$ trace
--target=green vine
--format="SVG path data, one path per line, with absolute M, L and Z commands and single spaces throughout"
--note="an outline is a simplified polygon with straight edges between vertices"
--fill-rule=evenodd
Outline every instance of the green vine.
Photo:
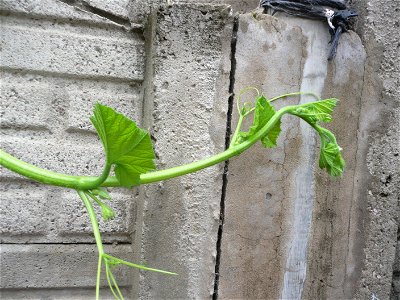
M 128 262 L 105 253 L 97 219 L 93 204 L 99 205 L 103 219 L 107 221 L 115 217 L 115 213 L 105 202 L 111 199 L 105 187 L 129 187 L 161 181 L 195 172 L 227 160 L 242 153 L 259 141 L 267 148 L 275 148 L 280 131 L 281 117 L 287 113 L 301 118 L 311 125 L 317 132 L 321 139 L 319 167 L 326 169 L 331 176 L 341 176 L 346 165 L 341 155 L 341 149 L 337 143 L 335 136 L 328 130 L 320 126 L 320 122 L 331 122 L 331 115 L 337 102 L 335 98 L 322 100 L 312 93 L 291 93 L 268 99 L 260 93 L 257 89 L 250 87 L 239 93 L 237 107 L 239 116 L 238 123 L 231 140 L 230 146 L 225 151 L 202 160 L 164 170 L 155 170 L 154 161 L 155 157 L 149 134 L 123 115 L 116 112 L 111 108 L 97 103 L 91 120 L 103 144 L 106 158 L 103 173 L 99 177 L 87 176 L 77 176 L 58 173 L 40 168 L 18 159 L 0 149 L 0 165 L 27 178 L 46 184 L 75 189 L 86 207 L 91 223 L 98 251 L 98 267 L 96 281 L 96 300 L 100 297 L 101 272 L 104 266 L 107 281 L 111 292 L 116 299 L 124 299 L 111 269 L 117 265 L 124 265 L 139 269 L 173 275 L 178 274 Z M 314 96 L 317 101 L 304 104 L 287 106 L 277 111 L 272 107 L 271 102 L 286 97 L 295 96 L 303 94 Z M 243 93 L 249 90 L 255 90 L 257 94 L 254 104 L 247 103 L 241 104 L 240 99 Z M 243 120 L 253 113 L 253 122 L 247 132 L 242 130 Z M 112 169 L 116 176 L 109 176 Z

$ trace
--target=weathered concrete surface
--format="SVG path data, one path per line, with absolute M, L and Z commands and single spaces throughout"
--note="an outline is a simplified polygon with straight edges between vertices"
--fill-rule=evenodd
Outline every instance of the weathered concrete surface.
M 94 299 L 95 295 L 94 292 L 93 287 L 89 288 L 33 288 L 31 289 L 27 288 L 15 290 L 14 289 L 6 290 L 0 290 L 0 296 L 2 299 L 17 300 L 41 300 L 46 299 L 69 300 L 73 299 L 78 300 Z M 111 300 L 115 299 L 108 287 L 103 286 L 100 290 L 101 299 Z M 130 291 L 130 287 L 119 287 L 123 295 L 127 295 Z
M 154 141 L 158 168 L 162 169 L 194 161 L 224 150 L 230 64 L 229 57 L 232 22 L 229 9 L 225 6 L 186 6 L 175 5 L 161 10 L 150 19 L 147 35 L 153 37 L 148 49 L 151 60 L 145 91 L 146 107 L 144 117 L 147 121 Z M 222 164 L 193 174 L 146 187 L 143 196 L 143 230 L 138 229 L 143 261 L 161 268 L 177 272 L 179 276 L 162 277 L 154 273 L 145 272 L 139 279 L 138 297 L 145 299 L 198 299 L 209 298 L 213 291 L 216 248 L 222 181 Z
M 389 299 L 396 300 L 400 294 L 400 236 L 398 231 L 397 238 L 397 244 L 396 248 L 395 261 L 393 265 L 393 274 L 392 283 L 391 298 Z
M 127 0 L 110 0 L 106 1 L 96 0 L 87 0 L 86 3 L 91 6 L 97 8 L 102 11 L 107 12 L 115 16 L 120 17 L 121 20 L 128 20 L 128 11 L 130 2 L 134 2 L 133 1 Z
M 327 65 L 327 76 L 325 80 L 323 95 L 327 97 L 334 96 L 340 100 L 334 114 L 334 121 L 327 127 L 337 135 L 338 141 L 343 150 L 343 155 L 346 162 L 346 170 L 341 179 L 332 179 L 322 171 L 318 171 L 315 176 L 315 198 L 313 210 L 312 226 L 308 254 L 308 271 L 303 297 L 308 298 L 350 299 L 355 290 L 356 284 L 357 270 L 362 262 L 359 256 L 353 262 L 349 258 L 349 252 L 362 250 L 358 248 L 353 248 L 352 244 L 358 237 L 354 235 L 359 233 L 354 218 L 354 211 L 359 209 L 354 203 L 358 192 L 355 180 L 359 176 L 357 168 L 357 158 L 358 145 L 355 141 L 358 135 L 359 123 L 362 101 L 362 89 L 364 82 L 364 68 L 366 56 L 360 39 L 353 31 L 343 35 L 340 42 L 335 60 Z
M 289 171 L 291 165 L 295 166 L 300 158 L 297 150 L 302 142 L 299 138 L 298 121 L 293 118 L 290 123 L 284 122 L 282 125 L 284 133 L 280 138 L 278 148 L 271 150 L 267 150 L 258 145 L 240 156 L 231 160 L 229 166 L 228 183 L 225 201 L 225 220 L 222 240 L 219 295 L 223 299 L 239 298 L 244 299 L 279 299 L 285 263 L 285 241 L 288 234 L 289 224 L 284 218 L 285 211 L 289 213 L 293 208 L 290 198 L 290 187 L 284 183 L 294 181 L 294 174 Z M 256 86 L 268 97 L 299 90 L 304 62 L 303 56 L 306 39 L 299 28 L 292 27 L 270 16 L 262 15 L 255 17 L 250 14 L 240 15 L 236 51 L 235 92 L 237 96 L 240 90 L 249 86 Z M 250 92 L 244 96 L 243 102 L 252 101 L 255 93 Z M 233 130 L 236 123 L 236 111 L 234 111 Z M 282 64 L 282 56 L 288 59 Z
M 4 0 L 0 2 L 0 9 L 2 13 L 11 14 L 17 14 L 35 18 L 38 17 L 47 19 L 68 20 L 74 19 L 83 22 L 91 23 L 93 25 L 107 26 L 111 24 L 111 21 L 106 18 L 94 14 L 74 7 L 73 5 L 69 5 L 65 2 L 54 0 L 23 0 L 19 1 L 9 0 Z
M 62 24 L 46 24 L 46 21 L 37 22 L 36 20 L 16 18 L 10 17 L 2 19 L 2 30 L 0 42 L 3 46 L 2 51 L 3 68 L 14 70 L 30 70 L 43 73 L 62 74 L 83 77 L 115 79 L 129 81 L 140 81 L 143 77 L 143 43 L 140 37 L 135 37 L 118 28 L 114 30 L 94 29 L 86 30 Z
M 127 7 L 128 13 L 128 17 L 130 21 L 138 24 L 145 23 L 149 14 L 156 11 L 161 7 L 175 5 L 190 5 L 207 4 L 220 5 L 225 4 L 231 6 L 233 13 L 242 13 L 251 11 L 259 7 L 259 0 L 243 0 L 239 1 L 235 0 L 133 0 L 128 3 Z
M 3 178 L 3 183 L 0 187 L 0 192 L 2 196 L 0 214 L 0 243 L 7 243 L 89 243 L 93 242 L 92 229 L 85 210 L 84 206 L 75 192 L 59 188 L 51 188 L 41 185 L 24 181 L 19 181 Z M 130 242 L 135 220 L 131 213 L 135 211 L 135 204 L 132 200 L 133 196 L 131 191 L 113 190 L 113 200 L 110 204 L 117 216 L 112 222 L 99 221 L 100 228 L 103 233 L 102 237 L 105 242 Z M 96 206 L 97 213 L 101 214 Z
M 141 84 L 144 72 L 144 39 L 140 33 L 126 30 L 124 26 L 106 18 L 59 1 L 9 1 L 5 0 L 0 3 L 1 25 L 0 37 L 1 73 L 0 111 L 1 123 L 1 148 L 28 162 L 50 170 L 72 174 L 93 175 L 100 173 L 103 165 L 102 147 L 89 121 L 93 106 L 98 101 L 113 107 L 141 123 L 142 114 L 142 97 Z M 1 298 L 12 299 L 43 297 L 65 298 L 69 291 L 84 298 L 93 299 L 97 263 L 94 242 L 88 218 L 81 202 L 74 191 L 34 184 L 1 168 L 1 197 L 0 210 L 1 244 Z M 115 201 L 110 205 L 116 209 L 118 217 L 110 222 L 99 221 L 105 243 L 126 243 L 112 247 L 111 251 L 132 261 L 133 253 L 131 245 L 136 215 L 136 191 L 113 190 L 112 195 Z M 125 290 L 131 290 L 132 270 L 124 269 L 120 273 Z
M 90 245 L 52 245 L 38 244 L 29 245 L 1 244 L 1 251 L 8 255 L 1 255 L 1 277 L 2 289 L 35 288 L 85 288 L 95 286 L 97 266 L 96 246 L 94 244 Z M 105 245 L 105 251 L 115 256 L 130 260 L 132 256 L 132 249 L 130 245 Z M 125 267 L 119 267 L 112 270 L 122 287 L 128 287 L 131 283 L 133 269 Z M 101 284 L 102 286 L 106 286 L 107 282 L 105 274 L 103 274 Z M 94 295 L 94 288 L 91 293 Z
M 398 16 L 399 1 L 390 1 L 372 0 L 368 1 L 355 1 L 358 8 L 362 13 L 362 17 L 359 23 L 359 30 L 366 48 L 367 56 L 363 92 L 362 110 L 360 116 L 359 153 L 358 158 L 359 166 L 359 189 L 363 191 L 357 199 L 364 214 L 360 214 L 359 223 L 364 233 L 362 243 L 364 250 L 356 255 L 364 257 L 359 284 L 360 288 L 354 298 L 359 299 L 369 298 L 373 295 L 381 299 L 388 299 L 390 295 L 392 275 L 394 275 L 393 285 L 398 285 L 399 281 L 398 273 L 393 274 L 393 266 L 399 222 L 400 184 L 400 87 L 400 50 L 399 43 L 400 37 Z M 391 299 L 398 299 L 400 295 L 398 291 Z
M 221 264 L 220 294 L 222 298 L 269 298 L 298 299 L 302 297 L 312 299 L 328 297 L 340 299 L 346 296 L 333 289 L 322 295 L 318 286 L 327 284 L 315 279 L 322 274 L 330 275 L 328 285 L 332 282 L 342 281 L 346 274 L 343 257 L 347 252 L 350 211 L 348 199 L 353 195 L 353 178 L 357 146 L 352 144 L 357 133 L 358 115 L 360 107 L 365 55 L 360 39 L 353 33 L 344 36 L 334 64 L 328 65 L 326 61 L 329 37 L 326 29 L 322 23 L 280 16 L 279 20 L 269 16 L 245 15 L 240 17 L 236 55 L 237 63 L 235 82 L 236 93 L 246 86 L 262 83 L 261 89 L 267 97 L 300 90 L 314 92 L 324 97 L 336 96 L 342 100 L 335 114 L 336 120 L 331 127 L 338 137 L 348 164 L 347 172 L 341 180 L 333 180 L 321 172 L 314 176 L 314 167 L 318 152 L 315 136 L 307 127 L 292 118 L 284 118 L 283 132 L 277 148 L 269 151 L 258 146 L 230 162 L 229 170 Z M 330 257 L 321 246 L 324 242 L 329 250 Z M 319 267 L 326 264 L 332 267 L 328 271 Z M 300 103 L 312 100 L 301 96 Z M 355 123 L 345 124 L 350 118 L 355 118 Z M 325 203 L 335 201 L 335 206 Z M 326 237 L 329 232 L 335 238 Z M 333 186 L 327 190 L 326 184 Z
M 242 1 L 232 0 L 171 0 L 170 2 L 178 4 L 203 4 L 207 3 L 218 4 L 226 4 L 231 6 L 234 13 L 238 12 L 243 13 L 248 12 L 255 9 L 259 7 L 259 1 L 257 0 L 246 0 Z
M 351 299 L 389 298 L 393 273 L 392 297 L 397 300 L 400 283 L 398 259 L 392 270 L 398 225 L 399 175 L 399 24 L 395 14 L 399 1 L 354 1 L 361 13 L 357 27 L 367 51 L 366 58 L 358 37 L 353 33 L 343 34 L 336 60 L 329 64 L 324 61 L 328 49 L 326 24 L 290 18 L 240 16 L 235 93 L 249 85 L 256 85 L 268 96 L 310 88 L 324 97 L 335 96 L 341 99 L 330 128 L 337 133 L 349 166 L 342 180 L 331 180 L 322 172 L 313 169 L 318 150 L 313 150 L 318 144 L 306 125 L 293 118 L 285 117 L 278 149 L 266 150 L 258 146 L 230 162 L 226 200 L 225 226 L 223 231 L 219 294 L 223 298 L 262 298 Z M 3 0 L 0 4 L 2 27 L 0 34 L 2 54 L 1 97 L 1 147 L 25 160 L 56 171 L 94 175 L 101 171 L 101 146 L 88 120 L 93 104 L 99 100 L 118 109 L 152 130 L 160 169 L 212 155 L 224 148 L 230 64 L 229 58 L 232 20 L 224 6 L 187 6 L 191 1 L 168 1 L 173 5 L 155 14 L 167 1 L 30 0 L 18 1 Z M 214 284 L 215 248 L 220 209 L 222 169 L 221 165 L 195 174 L 133 192 L 113 191 L 114 205 L 119 207 L 117 220 L 101 225 L 105 242 L 126 243 L 115 246 L 112 252 L 134 261 L 143 261 L 152 266 L 179 272 L 177 277 L 121 270 L 125 296 L 129 294 L 133 283 L 135 298 L 209 298 Z M 96 263 L 92 236 L 82 205 L 74 193 L 32 184 L 2 169 L 0 225 L 1 231 L 2 285 L 1 298 L 10 299 L 92 299 Z M 212 3 L 231 3 L 235 12 L 256 7 L 255 1 L 216 0 Z M 149 13 L 153 13 L 145 32 L 147 47 L 139 29 Z M 298 102 L 294 99 L 275 104 Z
M 144 45 L 143 40 L 118 28 L 103 30 L 93 28 L 56 22 L 49 28 L 46 20 L 41 20 L 19 17 L 10 14 L 2 18 L 1 44 L 2 70 L 1 108 L 2 148 L 22 159 L 43 168 L 66 173 L 87 175 L 101 173 L 103 162 L 102 147 L 89 120 L 93 106 L 98 101 L 112 106 L 136 120 L 140 120 L 142 108 L 140 86 L 136 81 L 142 79 L 143 68 L 143 60 L 136 61 L 134 55 L 138 45 L 143 53 Z M 46 231 L 36 233 L 42 237 L 35 242 L 57 242 L 64 241 L 64 235 L 70 235 L 73 241 L 94 241 L 87 233 L 90 229 L 84 215 L 82 205 L 73 192 L 54 189 L 41 195 L 41 187 L 28 192 L 31 197 L 39 197 L 40 201 L 35 209 L 43 210 L 49 221 L 40 225 Z M 30 201 L 29 197 L 20 195 L 21 184 L 12 182 L 19 177 L 2 168 L 2 175 L 9 181 L 4 184 L 2 207 L 2 242 L 22 242 L 33 238 L 26 234 L 27 220 L 37 223 L 37 215 L 25 214 L 16 220 L 20 204 L 14 201 L 16 197 L 22 201 Z M 132 223 L 132 219 L 128 217 L 102 225 L 106 233 L 116 232 L 116 240 L 129 241 Z M 131 194 L 124 191 L 112 206 L 118 206 L 120 216 L 128 216 L 133 207 Z M 120 68 L 120 56 L 128 57 L 129 63 L 125 69 Z M 68 207 L 75 215 L 65 214 Z M 113 38 L 105 37 L 112 32 Z M 75 36 L 80 33 L 79 41 Z M 115 78 L 123 82 L 114 82 Z M 30 26 L 29 31 L 23 26 Z M 68 51 L 71 46 L 75 51 Z

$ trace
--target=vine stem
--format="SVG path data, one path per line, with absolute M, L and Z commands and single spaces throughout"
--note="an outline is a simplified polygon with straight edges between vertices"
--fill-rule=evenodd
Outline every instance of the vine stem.
M 92 204 L 84 191 L 80 190 L 77 191 L 84 204 L 89 215 L 96 243 L 98 249 L 98 253 L 99 257 L 97 274 L 96 285 L 96 300 L 99 300 L 100 288 L 101 270 L 103 257 L 104 253 L 104 250 L 101 238 L 101 236 L 95 212 L 93 208 Z
M 63 174 L 50 171 L 37 167 L 16 158 L 0 149 L 0 164 L 14 172 L 42 183 L 71 188 L 78 190 L 88 190 L 99 186 L 110 187 L 121 186 L 116 177 L 107 177 L 110 171 L 111 167 L 107 162 L 101 176 L 97 177 L 89 176 L 76 176 Z M 287 106 L 277 111 L 264 127 L 247 140 L 237 145 L 235 145 L 220 153 L 205 159 L 168 169 L 155 171 L 146 173 L 140 175 L 139 185 L 151 183 L 169 179 L 198 171 L 227 160 L 238 155 L 249 148 L 269 132 L 272 128 L 284 114 L 288 113 L 292 110 L 311 103 L 307 103 L 302 105 Z M 269 101 L 273 101 L 279 98 L 303 94 L 311 95 L 319 99 L 315 94 L 298 92 L 284 95 L 270 99 Z
M 220 153 L 205 159 L 168 169 L 151 172 L 140 175 L 140 180 L 139 184 L 146 184 L 160 181 L 184 175 L 190 173 L 198 171 L 229 159 L 238 155 L 249 148 L 268 132 L 283 115 L 291 110 L 294 106 L 288 106 L 279 110 L 259 132 L 246 141 L 240 144 L 230 148 Z M 99 177 L 77 176 L 62 174 L 42 169 L 20 160 L 0 149 L 0 164 L 9 169 L 17 173 L 40 182 L 57 186 L 69 187 L 78 190 L 86 190 L 99 186 Z M 121 186 L 115 177 L 109 177 L 101 182 L 102 187 Z
M 236 141 L 238 134 L 239 136 L 240 129 L 244 119 L 244 115 L 240 114 L 236 129 L 235 130 L 235 131 L 231 139 L 231 141 L 229 147 L 229 148 L 234 147 L 234 145 Z
M 26 177 L 42 183 L 56 186 L 60 186 L 69 188 L 73 188 L 77 190 L 89 190 L 104 184 L 107 186 L 120 186 L 116 178 L 108 177 L 111 169 L 111 165 L 107 163 L 106 164 L 101 175 L 97 177 L 91 176 L 76 176 L 58 173 L 40 168 L 18 159 L 1 149 L 0 150 L 0 164 L 10 170 Z

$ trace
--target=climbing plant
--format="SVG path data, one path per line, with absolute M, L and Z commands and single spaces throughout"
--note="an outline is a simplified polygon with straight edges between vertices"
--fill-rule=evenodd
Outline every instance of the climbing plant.
M 277 140 L 281 131 L 281 119 L 283 115 L 288 114 L 301 118 L 317 131 L 321 141 L 320 148 L 319 166 L 334 177 L 341 176 L 345 166 L 345 162 L 342 157 L 340 148 L 333 133 L 321 126 L 321 123 L 332 121 L 332 113 L 337 103 L 337 99 L 333 98 L 321 100 L 314 94 L 305 93 L 314 97 L 316 101 L 303 104 L 286 106 L 278 110 L 273 107 L 271 103 L 282 98 L 299 95 L 304 93 L 291 93 L 269 99 L 257 91 L 254 103 L 240 103 L 240 96 L 248 89 L 244 89 L 239 95 L 237 105 L 239 118 L 229 146 L 226 150 L 205 159 L 163 170 L 156 170 L 155 161 L 155 156 L 150 136 L 147 131 L 138 127 L 134 122 L 110 107 L 97 103 L 91 120 L 104 147 L 104 168 L 101 176 L 76 176 L 57 173 L 40 168 L 20 160 L 0 149 L 0 165 L 23 176 L 45 184 L 74 189 L 85 205 L 92 227 L 98 251 L 98 266 L 96 284 L 96 300 L 100 297 L 101 272 L 104 268 L 109 288 L 116 299 L 124 299 L 112 271 L 113 267 L 120 265 L 171 275 L 177 275 L 176 273 L 148 267 L 143 265 L 132 263 L 105 253 L 98 223 L 98 217 L 95 212 L 94 205 L 99 206 L 103 219 L 107 221 L 115 217 L 115 213 L 106 203 L 112 199 L 107 188 L 116 187 L 130 188 L 136 186 L 165 180 L 195 172 L 227 160 L 244 152 L 257 142 L 261 142 L 265 148 L 274 148 L 277 144 Z M 252 124 L 247 130 L 243 129 L 243 120 L 253 115 Z M 109 176 L 113 172 L 116 176 Z

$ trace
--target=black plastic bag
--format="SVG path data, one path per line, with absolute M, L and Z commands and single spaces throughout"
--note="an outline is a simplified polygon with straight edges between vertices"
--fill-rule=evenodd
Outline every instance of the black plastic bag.
M 292 0 L 288 1 L 284 0 L 261 0 L 260 5 L 265 9 L 271 9 L 273 14 L 279 11 L 290 15 L 319 20 L 324 20 L 328 23 L 331 36 L 331 46 L 327 60 L 331 60 L 335 57 L 338 44 L 341 34 L 349 29 L 350 21 L 351 19 L 359 15 L 355 10 L 351 9 L 346 0 Z

